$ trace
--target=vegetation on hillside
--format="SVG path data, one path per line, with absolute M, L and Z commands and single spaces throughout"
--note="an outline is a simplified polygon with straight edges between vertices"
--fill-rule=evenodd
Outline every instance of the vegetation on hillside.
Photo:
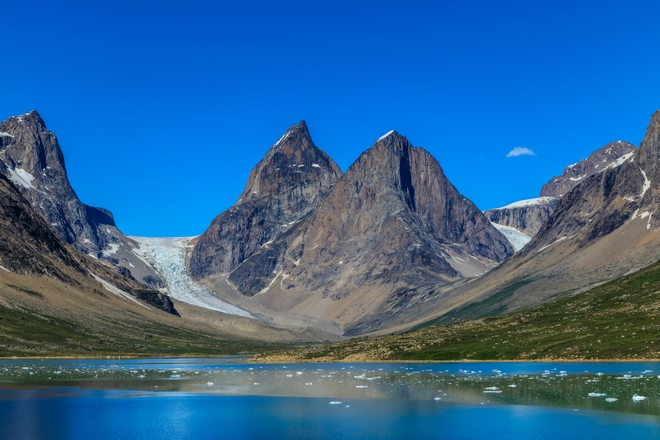
M 284 345 L 192 331 L 163 325 L 147 321 L 138 316 L 117 322 L 108 321 L 103 328 L 91 328 L 17 307 L 11 308 L 0 306 L 0 357 L 76 356 L 81 357 L 132 356 L 190 356 L 233 355 L 245 353 L 266 352 L 285 347 Z M 21 289 L 27 295 L 42 295 L 37 292 Z
M 660 359 L 660 261 L 637 272 L 620 278 L 586 292 L 529 309 L 495 317 L 444 324 L 432 325 L 404 333 L 381 337 L 365 337 L 334 344 L 314 346 L 282 352 L 279 356 L 270 356 L 271 360 L 281 359 L 318 361 L 355 360 L 517 360 L 578 359 L 592 360 L 605 359 Z

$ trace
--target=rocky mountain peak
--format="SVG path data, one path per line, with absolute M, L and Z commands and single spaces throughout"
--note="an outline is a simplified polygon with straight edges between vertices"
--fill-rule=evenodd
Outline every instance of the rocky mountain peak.
M 382 322 L 366 324 L 361 320 L 368 318 L 380 306 L 393 313 L 423 295 L 423 286 L 439 285 L 481 275 L 513 253 L 513 248 L 502 234 L 496 230 L 474 204 L 458 192 L 445 176 L 437 160 L 424 149 L 412 146 L 404 136 L 392 131 L 380 138 L 354 162 L 316 209 L 277 238 L 265 244 L 230 273 L 227 280 L 237 291 L 272 310 L 298 313 L 313 319 L 330 320 L 357 334 L 372 326 L 382 326 Z
M 291 185 L 298 186 L 303 193 L 306 186 L 319 184 L 324 187 L 326 182 L 320 182 L 326 175 L 330 176 L 330 180 L 336 181 L 341 175 L 341 171 L 334 161 L 314 144 L 305 121 L 300 121 L 298 125 L 292 125 L 272 147 L 258 164 L 252 170 L 245 188 L 239 199 L 239 203 L 256 198 L 267 197 L 280 197 L 289 191 Z
M 215 218 L 209 227 L 199 238 L 191 255 L 190 264 L 191 275 L 199 279 L 215 274 L 229 272 L 267 242 L 281 234 L 316 208 L 322 199 L 331 189 L 342 175 L 340 168 L 326 153 L 315 145 L 303 120 L 297 125 L 292 125 L 276 143 L 269 149 L 264 157 L 251 171 L 245 188 L 236 204 Z
M 565 168 L 562 175 L 554 177 L 542 187 L 540 197 L 561 197 L 569 192 L 589 176 L 599 173 L 611 168 L 620 166 L 623 162 L 630 158 L 637 148 L 634 145 L 625 141 L 620 140 L 610 143 L 595 151 L 587 158 L 571 165 Z

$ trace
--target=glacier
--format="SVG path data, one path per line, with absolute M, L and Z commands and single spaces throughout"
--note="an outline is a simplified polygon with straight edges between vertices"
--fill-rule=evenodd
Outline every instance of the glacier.
M 171 238 L 141 237 L 131 236 L 130 238 L 139 244 L 139 248 L 132 250 L 152 266 L 166 281 L 168 295 L 177 300 L 193 305 L 217 311 L 228 314 L 241 316 L 256 319 L 253 315 L 246 311 L 222 300 L 211 291 L 193 280 L 189 275 L 186 268 L 186 255 L 190 240 L 196 237 L 179 237 Z
M 532 237 L 529 236 L 512 227 L 510 227 L 492 222 L 490 223 L 503 234 L 511 244 L 516 252 L 523 248 L 531 239 Z

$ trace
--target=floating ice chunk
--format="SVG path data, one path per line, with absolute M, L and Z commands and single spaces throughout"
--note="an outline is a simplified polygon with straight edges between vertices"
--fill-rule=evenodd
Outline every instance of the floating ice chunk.
M 332 401 L 328 403 L 331 405 L 335 405 L 342 404 L 342 402 L 340 401 Z
M 587 395 L 590 397 L 602 397 L 606 396 L 606 393 L 600 393 L 592 392 Z
M 611 398 L 606 398 L 605 401 L 610 403 L 613 402 L 617 401 L 619 399 L 615 398 L 609 397 Z
M 435 397 L 434 399 L 435 401 L 439 401 L 442 399 L 439 397 Z

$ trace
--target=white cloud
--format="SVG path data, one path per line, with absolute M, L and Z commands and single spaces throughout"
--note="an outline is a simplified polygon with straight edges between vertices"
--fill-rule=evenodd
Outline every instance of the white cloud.
M 517 147 L 513 149 L 505 156 L 508 157 L 515 157 L 524 155 L 535 156 L 537 155 L 531 150 L 527 148 L 521 147 Z

